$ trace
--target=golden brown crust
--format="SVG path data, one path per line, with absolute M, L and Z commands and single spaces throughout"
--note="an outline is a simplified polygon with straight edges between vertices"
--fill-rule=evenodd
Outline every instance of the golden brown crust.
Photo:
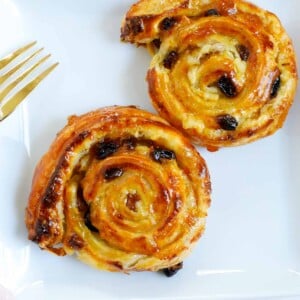
M 63 130 L 59 132 L 55 140 L 36 168 L 26 213 L 26 223 L 30 239 L 36 242 L 41 247 L 59 255 L 76 253 L 81 260 L 95 267 L 109 271 L 156 270 L 172 266 L 182 261 L 192 248 L 204 230 L 207 211 L 210 204 L 210 181 L 206 164 L 188 140 L 161 118 L 133 107 L 120 107 L 116 106 L 102 109 L 79 116 L 72 116 Z
M 235 0 L 163 1 L 164 6 L 159 6 L 159 1 L 141 1 L 131 7 L 122 26 L 123 40 L 138 44 L 146 43 L 154 55 L 147 77 L 152 102 L 159 114 L 173 125 L 188 134 L 194 142 L 213 150 L 223 147 L 243 145 L 272 134 L 278 129 L 282 127 L 295 95 L 297 80 L 296 60 L 292 43 L 277 17 L 273 14 L 245 1 Z M 133 18 L 142 18 L 144 30 L 132 32 L 126 24 Z M 160 39 L 155 50 L 151 41 Z M 164 20 L 168 20 L 165 24 L 168 30 L 162 29 Z
M 141 0 L 132 5 L 122 21 L 121 32 L 121 40 L 127 42 L 134 43 L 138 45 L 143 44 L 151 44 L 152 41 L 156 39 L 163 39 L 171 34 L 173 30 L 187 21 L 187 17 L 191 18 L 202 17 L 213 12 L 211 10 L 215 10 L 222 15 L 229 15 L 235 12 L 235 0 L 212 0 L 208 1 L 198 0 L 146 0 Z

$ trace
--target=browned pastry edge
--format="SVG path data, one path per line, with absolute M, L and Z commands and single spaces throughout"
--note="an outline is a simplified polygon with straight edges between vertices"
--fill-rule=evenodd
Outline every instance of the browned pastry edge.
M 208 208 L 210 204 L 210 183 L 208 171 L 204 161 L 190 142 L 164 120 L 157 116 L 133 107 L 123 107 L 115 106 L 101 109 L 79 116 L 71 116 L 67 125 L 59 133 L 47 152 L 40 161 L 35 170 L 25 218 L 30 240 L 34 241 L 42 248 L 59 255 L 76 253 L 79 259 L 99 269 L 124 272 L 148 270 L 153 271 L 171 267 L 182 261 L 191 250 L 203 232 Z M 151 192 L 141 192 L 148 185 L 152 186 Z M 152 213 L 148 215 L 150 205 Z
M 125 41 L 138 44 L 146 44 L 151 53 L 154 54 L 147 76 L 152 104 L 161 116 L 190 137 L 195 143 L 214 151 L 221 147 L 239 146 L 273 134 L 282 127 L 294 98 L 298 79 L 295 54 L 291 40 L 275 15 L 248 2 L 240 0 L 202 1 L 164 1 L 162 6 L 155 0 L 150 1 L 140 0 L 129 9 L 123 22 L 121 38 Z M 205 43 L 213 49 L 203 54 L 201 47 L 205 48 Z M 196 57 L 201 57 L 198 67 L 194 64 Z M 222 45 L 225 50 L 218 50 L 216 44 Z M 141 26 L 139 30 L 132 25 Z

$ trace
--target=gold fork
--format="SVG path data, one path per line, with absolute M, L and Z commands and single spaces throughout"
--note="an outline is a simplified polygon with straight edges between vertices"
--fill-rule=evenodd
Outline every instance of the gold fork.
M 12 113 L 17 106 L 22 102 L 35 87 L 59 64 L 57 63 L 53 64 L 42 72 L 23 87 L 12 96 L 6 100 L 6 96 L 19 84 L 29 75 L 36 69 L 44 63 L 50 56 L 50 53 L 40 59 L 31 66 L 29 67 L 20 75 L 10 83 L 2 90 L 0 92 L 0 121 L 4 120 L 8 116 Z M 41 48 L 28 55 L 19 63 L 4 74 L 0 76 L 0 85 L 7 81 L 10 78 L 20 69 L 27 63 L 35 58 L 44 48 Z M 34 46 L 37 42 L 33 42 L 29 44 L 22 47 L 0 60 L 0 70 L 4 68 L 14 61 L 18 57 L 26 52 Z

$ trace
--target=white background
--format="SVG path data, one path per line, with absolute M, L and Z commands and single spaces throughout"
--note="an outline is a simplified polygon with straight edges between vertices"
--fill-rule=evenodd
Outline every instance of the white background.
M 199 148 L 200 152 L 207 161 L 213 185 L 212 205 L 209 211 L 206 233 L 190 256 L 184 261 L 184 269 L 170 279 L 156 273 L 114 274 L 95 270 L 70 257 L 60 258 L 40 250 L 37 246 L 28 240 L 24 220 L 24 213 L 34 168 L 41 155 L 47 150 L 56 133 L 65 125 L 67 117 L 72 114 L 80 114 L 99 107 L 116 104 L 125 105 L 133 104 L 154 112 L 148 97 L 145 76 L 151 58 L 145 50 L 119 41 L 120 22 L 132 1 L 66 0 L 40 1 L 35 0 L 0 0 L 0 56 L 4 55 L 25 43 L 35 40 L 53 55 L 49 62 L 60 62 L 59 66 L 27 99 L 10 117 L 0 124 L 0 285 L 9 290 L 18 299 L 135 299 L 232 299 L 280 296 L 300 296 L 300 155 L 299 95 L 296 99 L 283 129 L 274 135 L 249 145 L 211 153 Z M 300 49 L 300 24 L 299 19 L 300 1 L 294 0 L 255 0 L 257 4 L 274 12 L 278 15 L 292 38 L 299 57 Z

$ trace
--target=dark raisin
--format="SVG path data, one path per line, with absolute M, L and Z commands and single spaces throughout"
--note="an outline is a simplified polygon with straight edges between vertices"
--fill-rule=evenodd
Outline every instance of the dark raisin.
M 179 270 L 183 268 L 183 263 L 182 262 L 175 265 L 168 268 L 163 269 L 163 273 L 168 277 L 171 277 L 175 275 Z
M 158 37 L 156 40 L 155 38 L 152 42 L 152 43 L 156 49 L 159 49 L 161 45 L 161 41 Z
M 127 139 L 123 141 L 123 145 L 129 150 L 131 150 L 135 149 L 135 148 L 137 144 L 137 140 L 134 138 L 130 138 L 128 139 Z
M 173 151 L 159 148 L 157 148 L 152 151 L 151 155 L 153 159 L 154 160 L 160 162 L 161 162 L 162 159 L 169 159 L 167 160 L 175 159 L 176 157 L 174 152 Z
M 92 223 L 90 219 L 90 211 L 88 210 L 85 215 L 84 218 L 85 225 L 89 228 L 88 229 L 92 231 L 93 232 L 99 232 L 99 231 Z
M 50 184 L 47 188 L 44 196 L 42 202 L 45 206 L 49 208 L 55 201 L 55 199 L 57 195 L 55 191 L 55 186 L 54 184 Z
M 243 61 L 247 61 L 249 59 L 250 53 L 249 49 L 245 46 L 241 44 L 239 45 L 237 45 L 236 48 L 240 56 L 240 57 Z
M 281 80 L 279 75 L 273 82 L 271 89 L 270 97 L 273 98 L 275 98 L 278 94 L 279 89 L 281 84 Z
M 137 34 L 142 32 L 144 31 L 144 27 L 143 20 L 139 17 L 134 17 L 127 21 L 127 25 L 129 29 L 129 31 L 133 33 L 133 35 L 137 35 Z
M 230 98 L 232 98 L 236 96 L 237 94 L 237 90 L 235 85 L 232 79 L 226 75 L 224 75 L 218 80 L 217 84 L 222 93 L 226 96 Z
M 115 267 L 120 270 L 123 270 L 123 266 L 121 262 L 119 262 L 115 261 L 117 262 L 108 262 Z
M 135 212 L 137 211 L 136 203 L 139 201 L 140 201 L 140 196 L 139 198 L 138 194 L 131 194 L 131 193 L 127 195 L 126 204 L 127 207 L 131 210 Z
M 33 241 L 38 243 L 42 241 L 43 236 L 49 236 L 50 232 L 50 228 L 48 223 L 44 221 L 38 220 L 35 226 L 35 233 L 36 233 L 34 238 L 32 239 Z
M 81 132 L 78 136 L 78 140 L 81 141 L 82 141 L 88 137 L 90 133 L 89 131 L 85 131 Z
M 77 207 L 80 213 L 81 211 L 82 215 L 85 214 L 88 209 L 88 205 L 84 199 L 82 187 L 80 185 L 77 190 Z
M 84 242 L 82 238 L 76 234 L 73 234 L 70 238 L 68 242 L 68 243 L 71 248 L 75 250 L 79 250 L 83 248 L 84 246 Z
M 104 178 L 108 180 L 117 178 L 118 177 L 122 176 L 123 172 L 124 171 L 120 168 L 108 168 L 110 169 L 106 169 L 104 173 Z
M 97 144 L 96 143 L 95 150 L 95 155 L 98 160 L 104 159 L 113 154 L 118 150 L 119 146 L 118 144 L 112 141 L 105 141 Z
M 224 114 L 217 117 L 217 122 L 220 126 L 223 129 L 228 131 L 232 131 L 236 130 L 236 129 L 238 125 L 238 121 L 232 116 L 228 114 Z
M 216 9 L 211 9 L 207 10 L 204 14 L 204 16 L 208 17 L 209 16 L 220 16 L 220 14 L 218 10 Z
M 163 63 L 164 67 L 168 69 L 172 69 L 172 68 L 176 63 L 179 58 L 179 54 L 175 51 L 170 51 L 172 52 L 169 52 L 163 61 Z
M 177 22 L 178 22 L 176 18 L 172 17 L 168 17 L 164 19 L 163 19 L 160 24 L 159 27 L 161 30 L 165 30 L 165 31 L 170 29 L 175 26 Z

